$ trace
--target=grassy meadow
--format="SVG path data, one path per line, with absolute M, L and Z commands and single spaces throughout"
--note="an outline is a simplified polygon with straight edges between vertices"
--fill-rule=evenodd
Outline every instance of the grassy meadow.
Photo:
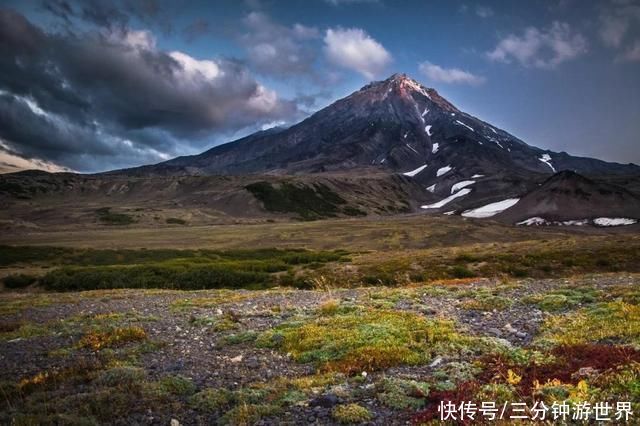
M 0 240 L 0 320 L 0 422 L 10 424 L 66 424 L 169 423 L 172 419 L 182 424 L 439 424 L 437 408 L 440 401 L 546 402 L 631 401 L 634 410 L 640 412 L 640 237 L 632 232 L 553 229 L 525 230 L 483 222 L 408 217 L 385 220 L 363 219 L 245 225 L 148 229 L 134 227 L 69 233 L 54 229 L 22 236 L 19 241 L 3 236 Z

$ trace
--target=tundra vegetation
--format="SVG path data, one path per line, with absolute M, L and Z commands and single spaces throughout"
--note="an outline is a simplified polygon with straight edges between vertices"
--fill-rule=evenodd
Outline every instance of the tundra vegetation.
M 38 424 L 169 423 L 173 418 L 184 424 L 229 424 L 316 423 L 325 424 L 394 423 L 438 424 L 440 401 L 544 402 L 549 405 L 556 401 L 630 401 L 634 412 L 640 413 L 640 240 L 631 234 L 604 237 L 584 236 L 560 242 L 552 239 L 414 249 L 227 248 L 223 249 L 89 249 L 76 247 L 0 246 L 0 271 L 4 288 L 0 295 L 0 353 L 0 423 Z

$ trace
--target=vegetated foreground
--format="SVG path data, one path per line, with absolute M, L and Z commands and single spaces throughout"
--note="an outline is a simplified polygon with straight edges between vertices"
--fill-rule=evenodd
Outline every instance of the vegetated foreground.
M 106 423 L 118 421 L 167 424 L 172 417 L 185 424 L 211 423 L 252 424 L 356 423 L 370 421 L 379 424 L 423 423 L 436 418 L 439 400 L 474 400 L 528 402 L 532 400 L 632 401 L 634 410 L 639 410 L 640 350 L 640 295 L 638 274 L 617 273 L 574 277 L 567 279 L 462 279 L 393 288 L 386 287 L 316 290 L 293 289 L 176 291 L 168 290 L 104 290 L 75 293 L 3 293 L 1 305 L 2 423 Z
M 471 244 L 416 248 L 408 235 L 394 233 L 371 239 L 372 250 L 235 249 L 139 250 L 27 246 L 0 246 L 0 271 L 5 289 L 0 294 L 0 423 L 26 424 L 168 423 L 174 418 L 182 424 L 407 424 L 439 424 L 439 401 L 514 402 L 603 402 L 631 401 L 634 413 L 640 412 L 640 239 L 634 234 L 581 235 L 531 234 L 533 239 Z

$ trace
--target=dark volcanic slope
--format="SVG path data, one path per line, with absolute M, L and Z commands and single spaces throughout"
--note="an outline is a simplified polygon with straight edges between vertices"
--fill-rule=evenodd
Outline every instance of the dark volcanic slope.
M 403 75 L 395 75 L 386 80 L 373 83 L 319 111 L 300 123 L 289 128 L 259 132 L 239 140 L 215 147 L 199 155 L 180 157 L 160 164 L 113 172 L 119 174 L 142 176 L 156 175 L 269 174 L 302 174 L 341 171 L 360 174 L 366 169 L 395 173 L 407 173 L 425 188 L 430 187 L 432 194 L 426 195 L 436 202 L 450 195 L 452 186 L 475 175 L 476 184 L 470 187 L 471 193 L 450 204 L 454 207 L 471 206 L 519 195 L 533 189 L 546 176 L 562 170 L 572 170 L 587 175 L 640 174 L 640 167 L 633 165 L 624 165 L 548 151 L 533 147 L 504 131 L 459 110 L 436 92 Z
M 640 197 L 618 186 L 605 183 L 597 182 L 570 171 L 563 171 L 551 177 L 539 187 L 525 195 L 516 205 L 496 216 L 495 219 L 510 223 L 514 223 L 534 217 L 538 217 L 551 221 L 565 221 L 579 219 L 590 219 L 601 217 L 640 218 Z
M 218 146 L 198 155 L 181 157 L 156 165 L 126 170 L 119 173 L 176 173 L 181 170 L 190 174 L 311 173 L 369 167 L 395 172 L 407 172 L 425 164 L 429 166 L 415 176 L 423 180 L 436 175 L 437 169 L 451 164 L 468 173 L 494 173 L 502 168 L 510 172 L 514 169 L 543 174 L 569 169 L 585 174 L 639 172 L 638 166 L 623 165 L 547 151 L 532 147 L 506 132 L 484 122 L 459 110 L 436 92 L 403 75 L 395 75 L 386 80 L 373 83 L 321 110 L 300 123 L 286 129 L 275 129 L 259 132 L 239 140 Z

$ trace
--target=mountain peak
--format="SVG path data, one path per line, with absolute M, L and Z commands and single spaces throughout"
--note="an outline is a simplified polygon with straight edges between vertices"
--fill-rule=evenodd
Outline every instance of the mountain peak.
M 434 104 L 446 112 L 453 113 L 461 112 L 453 104 L 439 94 L 436 89 L 427 87 L 404 73 L 395 73 L 385 80 L 371 82 L 360 89 L 357 93 L 366 93 L 377 99 L 385 98 L 389 99 L 394 97 L 393 95 L 415 102 L 418 101 L 422 104 Z

